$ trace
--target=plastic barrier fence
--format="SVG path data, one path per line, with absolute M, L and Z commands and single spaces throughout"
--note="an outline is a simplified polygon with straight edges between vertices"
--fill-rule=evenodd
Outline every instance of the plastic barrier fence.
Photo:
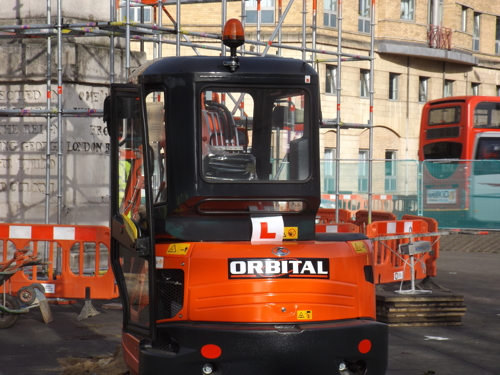
M 342 210 L 349 213 L 349 217 L 352 218 L 358 210 L 363 209 L 367 209 L 368 205 L 367 196 L 363 195 L 353 194 L 338 194 L 338 206 Z M 322 194 L 322 198 L 335 204 L 335 195 L 329 194 Z
M 359 232 L 359 228 L 353 224 L 350 218 L 351 215 L 349 211 L 344 209 L 339 209 L 339 221 L 338 223 L 335 221 L 336 211 L 335 209 L 322 209 L 320 208 L 316 215 L 316 233 L 355 233 Z
M 368 209 L 368 194 L 339 194 L 338 197 L 339 202 L 338 202 L 340 209 L 346 210 L 350 213 L 350 217 L 354 217 L 358 211 Z M 397 198 L 396 196 L 384 194 L 374 194 L 372 197 L 372 210 L 377 211 L 391 212 L 396 211 L 395 202 Z M 335 207 L 335 195 L 331 194 L 322 194 L 322 199 L 332 203 L 333 207 Z M 416 212 L 416 206 L 415 208 L 415 214 Z
M 317 213 L 316 218 L 316 222 L 319 224 L 326 224 L 335 223 L 336 209 L 324 209 L 320 208 Z M 354 223 L 351 219 L 351 214 L 349 210 L 343 209 L 339 209 L 339 223 Z
M 427 276 L 434 277 L 437 275 L 437 271 L 436 262 L 439 256 L 439 248 L 440 244 L 439 239 L 441 237 L 437 236 L 422 237 L 421 240 L 425 240 L 430 242 L 432 246 L 432 252 L 425 254 L 424 258 L 427 269 Z M 438 223 L 435 219 L 413 215 L 405 215 L 401 218 L 404 220 L 423 220 L 427 222 L 429 232 L 434 233 L 438 232 Z
M 436 276 L 436 262 L 439 255 L 439 244 L 438 223 L 434 219 L 411 215 L 406 215 L 400 220 L 396 220 L 395 215 L 389 212 L 372 211 L 372 223 L 368 225 L 368 211 L 362 210 L 356 212 L 355 219 L 350 221 L 350 210 L 339 209 L 339 223 L 335 222 L 335 209 L 319 209 L 316 218 L 316 233 L 340 232 L 338 233 L 358 232 L 364 233 L 373 241 L 375 266 L 375 280 L 377 284 L 390 283 L 403 280 L 411 280 L 411 272 L 408 262 L 410 256 L 400 254 L 399 245 L 413 241 L 429 241 L 432 246 L 432 252 L 415 255 L 416 272 L 415 279 L 422 279 L 428 276 L 432 277 Z
M 368 210 L 359 210 L 355 215 L 354 224 L 360 227 L 360 232 L 366 233 L 366 225 L 368 225 Z M 390 212 L 376 211 L 372 211 L 371 218 L 372 222 L 377 221 L 396 221 L 396 216 Z
M 359 228 L 353 224 L 347 223 L 341 223 L 337 224 L 316 224 L 316 233 L 357 233 L 359 232 Z
M 389 221 L 376 221 L 366 226 L 366 233 L 372 240 L 374 250 L 375 274 L 375 282 L 378 284 L 390 283 L 398 281 L 407 281 L 411 280 L 411 273 L 409 263 L 410 256 L 400 254 L 399 247 L 401 244 L 410 242 L 428 240 L 433 244 L 432 239 L 437 237 L 436 232 L 432 237 L 429 228 L 429 223 L 424 218 L 418 217 L 418 219 L 411 220 Z M 436 276 L 436 260 L 438 256 L 438 242 L 434 242 L 432 253 L 424 253 L 414 255 L 415 265 L 415 280 L 422 279 L 428 276 Z
M 30 249 L 27 254 L 35 256 L 49 264 L 26 267 L 11 277 L 10 282 L 4 285 L 8 292 L 15 294 L 21 287 L 40 282 L 45 288 L 47 298 L 85 298 L 86 286 L 91 288 L 91 298 L 102 299 L 109 299 L 118 297 L 118 292 L 109 259 L 110 231 L 109 227 L 97 226 L 29 225 L 15 224 L 0 224 L 0 261 L 4 262 L 11 259 L 16 249 Z

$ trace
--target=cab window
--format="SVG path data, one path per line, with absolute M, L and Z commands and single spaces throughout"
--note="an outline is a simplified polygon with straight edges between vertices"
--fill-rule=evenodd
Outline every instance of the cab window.
M 304 90 L 285 88 L 250 89 L 229 91 L 215 87 L 205 89 L 201 95 L 200 141 L 203 178 L 211 182 L 232 182 L 303 181 L 308 179 L 310 174 L 309 156 L 310 146 L 308 113 L 308 95 Z

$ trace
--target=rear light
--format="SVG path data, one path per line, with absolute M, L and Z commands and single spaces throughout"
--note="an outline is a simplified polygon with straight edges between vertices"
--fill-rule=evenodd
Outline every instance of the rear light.
M 216 345 L 210 344 L 206 344 L 208 345 L 204 345 L 201 349 L 201 353 L 203 357 L 210 359 L 214 359 L 219 357 L 222 353 L 222 351 L 220 347 Z
M 368 353 L 371 349 L 372 345 L 371 341 L 367 339 L 363 340 L 358 344 L 358 349 L 360 353 L 364 354 Z

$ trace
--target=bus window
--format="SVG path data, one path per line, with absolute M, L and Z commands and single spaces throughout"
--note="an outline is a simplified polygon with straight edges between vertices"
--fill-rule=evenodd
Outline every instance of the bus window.
M 454 142 L 435 142 L 424 146 L 423 150 L 425 159 L 435 160 L 436 159 L 453 159 L 455 160 L 460 159 L 462 148 L 462 144 Z M 427 169 L 431 176 L 438 179 L 446 179 L 454 174 L 458 166 L 457 162 L 430 162 L 426 164 Z
M 461 108 L 458 105 L 453 107 L 439 108 L 431 109 L 429 112 L 429 125 L 437 125 L 452 124 L 459 123 L 460 121 Z
M 474 108 L 474 128 L 500 128 L 500 103 L 490 102 L 481 102 Z
M 492 137 L 483 137 L 478 140 L 476 151 L 476 158 L 478 161 L 474 162 L 474 175 L 496 175 L 500 174 L 500 162 L 497 160 L 500 160 L 500 138 Z
M 476 154 L 476 160 L 500 160 L 500 138 L 493 138 L 487 137 L 489 138 L 483 138 L 479 139 Z
M 460 159 L 462 151 L 462 144 L 455 142 L 436 142 L 425 145 L 423 149 L 425 159 Z

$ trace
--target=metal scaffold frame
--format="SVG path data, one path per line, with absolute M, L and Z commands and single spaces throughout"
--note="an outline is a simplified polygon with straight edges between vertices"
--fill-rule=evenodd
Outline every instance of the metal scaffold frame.
M 46 109 L 0 109 L 0 116 L 17 117 L 31 116 L 45 118 L 47 127 L 46 136 L 47 145 L 51 143 L 50 127 L 53 118 L 57 118 L 58 135 L 57 152 L 57 224 L 61 224 L 63 188 L 62 175 L 63 158 L 62 145 L 62 117 L 102 117 L 103 110 L 71 110 L 63 108 L 63 62 L 62 51 L 64 38 L 68 36 L 91 37 L 109 37 L 110 43 L 109 83 L 114 83 L 117 78 L 114 67 L 116 38 L 125 39 L 125 81 L 130 76 L 132 69 L 130 60 L 131 54 L 131 43 L 135 41 L 154 43 L 154 58 L 163 56 L 162 44 L 175 44 L 175 52 L 178 57 L 182 47 L 190 47 L 199 56 L 198 48 L 219 51 L 223 56 L 226 52 L 220 34 L 213 34 L 188 31 L 181 28 L 181 0 L 175 0 L 176 11 L 175 18 L 165 8 L 166 2 L 160 0 L 146 4 L 139 1 L 127 0 L 122 1 L 126 13 L 125 21 L 116 21 L 117 8 L 115 0 L 110 0 L 110 13 L 109 22 L 95 22 L 62 24 L 62 0 L 57 0 L 57 15 L 56 22 L 52 23 L 51 0 L 46 0 L 47 23 L 39 25 L 0 25 L 0 37 L 20 39 L 38 37 L 45 37 L 47 46 L 46 88 L 47 86 Z M 261 0 L 257 0 L 256 40 L 246 40 L 246 43 L 256 46 L 256 51 L 251 51 L 242 46 L 239 51 L 243 55 L 265 56 L 272 47 L 277 49 L 276 55 L 281 56 L 284 49 L 302 52 L 302 59 L 311 64 L 318 70 L 320 63 L 337 62 L 337 118 L 333 120 L 323 120 L 322 127 L 336 129 L 336 168 L 335 195 L 336 207 L 339 207 L 340 175 L 340 129 L 357 128 L 369 128 L 368 179 L 368 200 L 369 222 L 371 222 L 372 201 L 373 108 L 375 0 L 371 1 L 370 49 L 368 56 L 349 54 L 342 52 L 342 0 L 337 0 L 338 32 L 337 51 L 328 51 L 316 48 L 317 28 L 317 0 L 312 1 L 311 49 L 307 47 L 307 0 L 302 0 L 302 43 L 301 47 L 282 44 L 282 26 L 295 0 L 290 0 L 284 10 L 282 0 L 277 0 L 278 21 L 268 41 L 261 41 Z M 341 122 L 341 64 L 347 61 L 370 61 L 369 90 L 369 124 L 350 124 Z M 154 8 L 156 24 L 130 22 L 130 10 L 134 7 L 142 7 L 146 5 Z M 51 153 L 50 148 L 46 146 L 45 223 L 49 225 L 50 209 L 50 161 Z M 51 95 L 53 82 L 52 73 L 52 40 L 57 37 L 57 106 L 53 106 Z M 221 41 L 220 45 L 193 43 L 189 37 L 203 38 Z M 227 18 L 227 0 L 221 0 L 221 29 Z M 246 19 L 245 1 L 241 0 L 241 18 L 244 27 Z M 166 14 L 173 27 L 164 27 L 162 13 Z M 331 59 L 318 59 L 317 54 L 331 56 Z M 164 39 L 163 35 L 175 35 L 175 40 Z M 307 53 L 311 53 L 311 59 L 307 59 Z M 339 214 L 336 209 L 336 222 Z

